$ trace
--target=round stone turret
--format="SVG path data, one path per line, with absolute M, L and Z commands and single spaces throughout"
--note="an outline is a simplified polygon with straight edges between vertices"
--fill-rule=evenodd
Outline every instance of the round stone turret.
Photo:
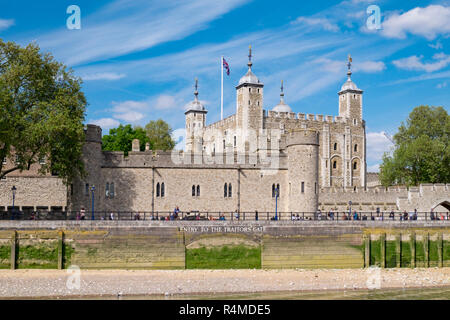
M 291 130 L 286 137 L 286 142 L 288 158 L 288 172 L 289 194 L 289 211 L 296 212 L 316 212 L 318 207 L 318 197 L 319 193 L 318 174 L 319 161 L 318 157 L 319 153 L 319 136 L 317 131 L 307 129 Z

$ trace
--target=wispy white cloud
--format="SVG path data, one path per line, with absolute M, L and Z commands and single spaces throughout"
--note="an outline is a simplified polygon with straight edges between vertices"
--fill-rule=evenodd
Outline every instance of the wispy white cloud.
M 250 0 L 233 0 L 221 1 L 199 0 L 186 1 L 182 0 L 153 0 L 149 6 L 148 0 L 116 0 L 102 10 L 83 18 L 83 29 L 68 34 L 66 30 L 52 32 L 39 37 L 38 41 L 43 49 L 51 49 L 55 56 L 66 64 L 71 65 L 76 65 L 88 62 L 103 60 L 146 49 L 165 42 L 181 39 L 187 36 L 207 27 L 208 23 L 223 15 Z
M 433 62 L 426 63 L 422 62 L 423 56 L 412 56 L 393 61 L 393 64 L 397 67 L 401 69 L 410 70 L 432 72 L 437 71 L 444 68 L 450 64 L 450 56 L 443 53 L 438 53 L 433 56 Z
M 382 33 L 385 37 L 404 39 L 408 33 L 424 37 L 429 40 L 433 40 L 439 35 L 446 35 L 450 34 L 450 7 L 439 5 L 431 5 L 424 8 L 417 7 L 402 14 L 395 13 L 385 19 L 382 25 Z
M 385 131 L 379 132 L 369 132 L 366 134 L 367 144 L 367 161 L 376 162 L 381 162 L 382 157 L 384 153 L 389 151 L 393 146 L 392 142 L 385 136 Z
M 431 44 L 433 43 L 428 44 L 428 46 L 434 49 L 438 50 L 443 48 L 443 46 L 441 42 L 439 41 L 437 41 L 436 44 Z
M 358 63 L 360 62 L 355 63 L 354 71 L 357 72 L 359 71 L 367 73 L 371 73 L 380 72 L 386 69 L 386 65 L 381 61 L 361 61 L 363 62 Z
M 5 30 L 9 28 L 15 24 L 15 23 L 14 19 L 0 19 L 0 31 L 3 30 Z
M 325 18 L 319 18 L 303 17 L 299 17 L 294 21 L 291 23 L 296 24 L 300 24 L 308 26 L 317 27 L 318 27 L 327 31 L 336 32 L 338 32 L 340 29 L 337 24 L 332 23 L 331 21 Z
M 109 72 L 104 72 L 102 73 L 97 73 L 82 75 L 81 78 L 85 81 L 94 81 L 101 80 L 112 81 L 121 79 L 127 76 L 125 74 L 121 74 Z
M 436 88 L 441 89 L 447 87 L 447 83 L 445 80 L 444 82 L 437 84 Z
M 87 121 L 90 123 L 97 125 L 101 127 L 103 131 L 106 131 L 108 129 L 113 128 L 119 126 L 120 122 L 118 120 L 111 118 L 102 118 L 100 119 Z

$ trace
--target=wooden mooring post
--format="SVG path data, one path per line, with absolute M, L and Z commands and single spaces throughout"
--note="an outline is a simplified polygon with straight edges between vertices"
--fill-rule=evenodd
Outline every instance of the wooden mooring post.
M 17 231 L 13 231 L 11 242 L 11 247 L 10 264 L 12 270 L 13 270 L 17 268 Z
M 396 235 L 396 266 L 397 268 L 401 268 L 401 249 L 402 241 L 401 243 L 402 237 L 401 233 Z
M 415 244 L 416 240 L 416 236 L 414 232 L 411 232 L 410 236 L 410 240 L 411 258 L 411 267 L 414 268 L 415 268 L 416 264 L 416 248 Z
M 64 268 L 64 233 L 63 231 L 59 231 L 58 234 L 58 269 L 60 270 Z
M 370 266 L 370 258 L 371 250 L 370 252 L 371 239 L 371 235 L 369 234 L 365 234 L 364 239 L 365 248 L 364 255 L 364 266 L 365 268 L 369 268 Z
M 380 235 L 380 244 L 381 256 L 380 254 L 381 260 L 381 268 L 386 268 L 386 234 L 384 233 Z

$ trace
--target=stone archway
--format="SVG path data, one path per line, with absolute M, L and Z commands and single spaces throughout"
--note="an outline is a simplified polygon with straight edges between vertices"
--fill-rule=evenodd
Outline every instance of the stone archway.
M 432 208 L 434 209 L 439 206 L 441 206 L 448 210 L 449 212 L 450 210 L 450 201 L 448 200 L 442 200 L 444 201 L 440 201 L 435 204 Z

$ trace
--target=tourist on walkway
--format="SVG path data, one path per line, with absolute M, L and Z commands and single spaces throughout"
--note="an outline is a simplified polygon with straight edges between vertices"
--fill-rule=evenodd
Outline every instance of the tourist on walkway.
M 391 220 L 395 220 L 395 215 L 393 210 L 392 209 L 389 215 L 389 217 Z
M 83 206 L 80 211 L 80 218 L 81 220 L 85 220 L 85 210 Z
M 236 220 L 239 220 L 240 216 L 238 211 L 236 209 L 234 215 L 234 216 Z
M 110 217 L 110 220 L 114 220 L 114 215 L 111 211 L 110 215 L 109 219 Z

